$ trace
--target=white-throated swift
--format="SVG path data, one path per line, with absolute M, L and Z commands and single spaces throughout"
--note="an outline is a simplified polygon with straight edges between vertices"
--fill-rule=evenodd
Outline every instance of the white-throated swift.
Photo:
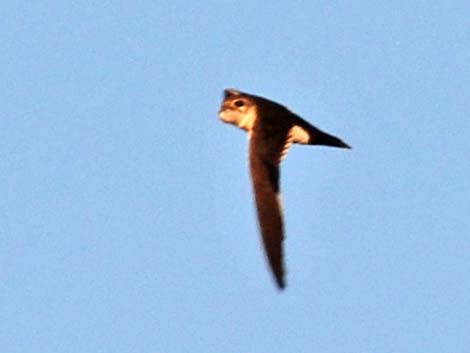
M 260 229 L 267 258 L 279 289 L 283 289 L 285 285 L 282 244 L 284 236 L 283 216 L 280 197 L 279 176 L 279 165 L 293 143 L 312 145 L 322 145 L 343 148 L 352 148 L 338 138 L 320 130 L 298 116 L 285 107 L 268 99 L 232 89 L 226 89 L 219 114 L 221 120 L 247 131 L 249 135 L 249 162 Z

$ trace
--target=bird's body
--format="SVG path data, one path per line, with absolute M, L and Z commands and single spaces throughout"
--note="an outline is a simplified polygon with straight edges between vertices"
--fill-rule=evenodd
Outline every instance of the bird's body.
M 284 236 L 284 228 L 279 183 L 279 165 L 293 143 L 316 145 L 324 145 L 343 148 L 351 148 L 339 139 L 316 128 L 283 106 L 268 99 L 227 88 L 224 92 L 224 98 L 219 114 L 221 120 L 247 131 L 249 135 L 249 162 L 260 229 L 268 261 L 278 285 L 281 289 L 285 287 L 285 281 L 282 243 Z

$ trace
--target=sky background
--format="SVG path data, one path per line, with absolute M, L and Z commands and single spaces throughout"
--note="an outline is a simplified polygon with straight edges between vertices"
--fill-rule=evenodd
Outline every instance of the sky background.
M 5 353 L 94 352 L 257 352 L 466 353 L 470 351 L 470 4 L 466 1 L 354 1 L 288 1 L 268 4 L 264 1 L 3 1 L 0 6 L 0 346 Z M 282 186 L 286 228 L 287 291 L 278 292 L 269 273 L 260 244 L 247 165 L 247 134 L 219 121 L 217 113 L 226 86 L 278 100 L 315 125 L 344 139 L 355 148 L 351 151 L 321 147 L 294 146 L 282 165 Z

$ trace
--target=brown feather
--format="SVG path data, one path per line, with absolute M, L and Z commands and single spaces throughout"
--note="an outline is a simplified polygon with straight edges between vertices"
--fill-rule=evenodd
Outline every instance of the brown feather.
M 250 146 L 250 167 L 257 211 L 259 224 L 266 255 L 272 271 L 278 285 L 281 289 L 285 287 L 283 257 L 283 247 L 284 231 L 282 211 L 279 195 L 279 166 L 262 159 L 257 152 L 257 140 L 252 135 Z

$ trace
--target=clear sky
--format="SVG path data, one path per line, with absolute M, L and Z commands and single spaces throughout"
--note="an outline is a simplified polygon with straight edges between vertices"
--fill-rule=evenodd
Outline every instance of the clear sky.
M 0 9 L 0 346 L 4 353 L 95 352 L 193 352 L 466 353 L 470 351 L 470 6 L 468 1 L 296 1 L 269 3 L 265 1 L 173 1 L 2 1 Z M 286 228 L 287 291 L 279 293 L 270 275 L 260 245 L 247 165 L 247 134 L 219 121 L 217 113 L 225 87 L 232 87 L 280 101 L 315 125 L 344 139 L 355 148 L 351 151 L 321 147 L 293 146 L 281 169 Z

